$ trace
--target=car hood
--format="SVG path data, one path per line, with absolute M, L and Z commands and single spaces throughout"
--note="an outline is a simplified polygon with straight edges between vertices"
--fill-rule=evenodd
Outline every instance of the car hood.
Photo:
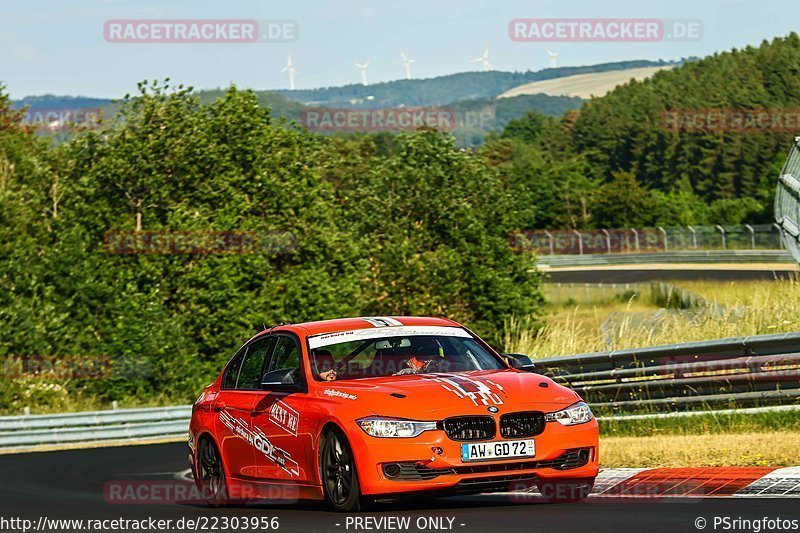
M 337 381 L 323 384 L 318 394 L 354 407 L 353 402 L 377 415 L 404 418 L 440 419 L 451 416 L 477 414 L 486 414 L 489 407 L 496 407 L 499 413 L 527 410 L 556 411 L 581 400 L 574 391 L 557 384 L 547 377 L 537 374 L 508 369 L 488 371 L 442 374 L 423 374 Z

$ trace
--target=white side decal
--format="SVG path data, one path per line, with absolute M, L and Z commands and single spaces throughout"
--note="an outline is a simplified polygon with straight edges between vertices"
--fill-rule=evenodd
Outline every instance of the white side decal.
M 258 429 L 254 431 L 250 430 L 247 423 L 242 420 L 231 415 L 225 411 L 221 411 L 219 417 L 221 422 L 234 434 L 239 436 L 259 451 L 267 458 L 276 464 L 291 476 L 299 476 L 299 466 L 286 451 L 273 445 L 262 431 Z

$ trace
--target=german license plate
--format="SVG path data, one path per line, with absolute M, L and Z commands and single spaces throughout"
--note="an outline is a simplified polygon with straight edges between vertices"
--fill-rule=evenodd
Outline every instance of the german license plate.
M 504 459 L 508 458 L 531 457 L 535 456 L 535 446 L 533 438 L 524 440 L 471 443 L 462 443 L 461 448 L 461 457 L 463 462 Z

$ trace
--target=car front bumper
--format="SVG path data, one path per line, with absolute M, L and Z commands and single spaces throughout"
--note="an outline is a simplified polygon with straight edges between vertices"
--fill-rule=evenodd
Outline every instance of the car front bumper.
M 362 493 L 366 495 L 397 494 L 421 492 L 448 492 L 459 493 L 522 490 L 540 480 L 575 479 L 592 479 L 598 474 L 598 425 L 594 419 L 589 422 L 573 426 L 564 426 L 556 422 L 548 422 L 543 432 L 532 437 L 535 442 L 535 456 L 531 457 L 498 460 L 465 462 L 461 459 L 461 442 L 449 439 L 443 430 L 427 431 L 414 438 L 378 438 L 369 436 L 356 425 L 349 433 Z M 503 442 L 507 440 L 498 437 L 487 442 Z

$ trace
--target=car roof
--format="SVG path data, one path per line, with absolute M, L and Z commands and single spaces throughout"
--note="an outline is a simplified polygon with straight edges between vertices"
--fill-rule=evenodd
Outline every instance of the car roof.
M 343 318 L 292 324 L 286 324 L 267 329 L 252 337 L 255 338 L 266 333 L 284 331 L 292 332 L 301 335 L 309 336 L 327 333 L 382 327 L 403 326 L 440 326 L 461 327 L 458 323 L 449 319 L 429 317 L 385 316 L 377 317 L 359 317 Z

